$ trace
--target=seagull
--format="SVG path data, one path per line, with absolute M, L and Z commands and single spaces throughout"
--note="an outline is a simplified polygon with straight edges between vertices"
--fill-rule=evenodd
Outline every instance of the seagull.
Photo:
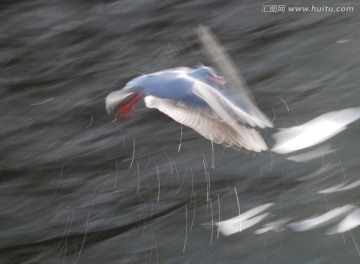
M 223 75 L 219 74 L 211 67 L 201 65 L 195 68 L 183 67 L 174 68 L 140 76 L 129 81 L 124 88 L 110 93 L 105 99 L 106 109 L 108 113 L 116 112 L 120 118 L 126 118 L 130 116 L 137 103 L 143 98 L 146 107 L 157 109 L 179 123 L 191 128 L 207 139 L 218 144 L 238 150 L 242 149 L 252 152 L 260 152 L 268 150 L 267 146 L 257 129 L 263 129 L 273 126 L 271 121 L 260 111 L 240 75 L 235 72 L 233 65 L 213 35 L 205 27 L 199 27 L 199 36 L 202 41 L 215 52 L 214 59 L 228 73 Z M 231 86 L 238 86 L 237 88 Z
M 234 95 L 230 93 L 226 90 L 226 82 L 220 75 L 219 77 L 211 67 L 201 66 L 194 69 L 186 67 L 171 69 L 140 76 L 128 82 L 123 89 L 110 93 L 106 98 L 106 108 L 108 113 L 116 111 L 120 118 L 125 118 L 130 116 L 136 104 L 143 98 L 148 108 L 155 108 L 167 115 L 178 122 L 193 129 L 201 135 L 213 142 L 237 149 L 243 148 L 250 151 L 259 152 L 267 150 L 267 146 L 259 133 L 255 128 L 260 128 L 271 127 L 270 121 L 259 118 L 249 106 L 243 102 L 234 100 Z

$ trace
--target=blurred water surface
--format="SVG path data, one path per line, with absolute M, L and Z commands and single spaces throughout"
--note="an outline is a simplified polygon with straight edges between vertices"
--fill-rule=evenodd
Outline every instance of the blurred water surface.
M 208 25 L 219 38 L 243 73 L 262 111 L 273 121 L 276 128 L 296 126 L 328 112 L 359 106 L 360 36 L 358 29 L 360 25 L 358 1 L 332 1 L 331 6 L 354 6 L 353 13 L 261 13 L 263 4 L 330 5 L 327 1 L 267 1 L 145 1 L 116 0 L 100 1 L 3 1 L 0 5 L 0 120 L 1 124 L 0 189 L 0 258 L 2 263 L 337 263 L 358 263 L 360 259 L 359 210 L 359 176 L 360 122 L 353 122 L 346 130 L 320 145 L 287 156 L 269 152 L 254 156 L 215 145 L 213 153 L 211 143 L 188 128 L 181 126 L 159 112 L 139 106 L 131 119 L 121 122 L 106 114 L 104 103 L 106 95 L 135 76 L 177 66 L 195 66 L 206 61 L 194 31 L 198 24 Z M 248 228 L 228 236 L 219 233 L 214 223 L 226 220 L 267 204 L 265 217 Z M 271 148 L 274 141 L 271 136 L 277 129 L 264 131 L 263 136 Z

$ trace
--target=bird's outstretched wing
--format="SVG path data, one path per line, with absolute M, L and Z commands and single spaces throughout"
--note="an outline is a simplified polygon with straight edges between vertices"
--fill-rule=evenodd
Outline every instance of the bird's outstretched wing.
M 195 95 L 199 97 L 207 103 L 209 107 L 209 111 L 213 111 L 216 116 L 216 118 L 222 122 L 229 123 L 240 122 L 244 125 L 248 127 L 257 127 L 262 129 L 266 127 L 262 119 L 248 111 L 242 107 L 236 104 L 229 98 L 223 94 L 215 88 L 202 82 L 195 81 L 192 87 L 192 90 Z
M 221 144 L 227 147 L 231 147 L 235 149 L 246 149 L 255 152 L 259 152 L 267 150 L 267 146 L 259 133 L 255 129 L 246 127 L 234 120 L 231 123 L 229 119 L 225 121 L 220 119 L 217 113 L 200 108 L 190 107 L 188 105 L 168 99 L 164 99 L 149 95 L 144 98 L 146 106 L 150 108 L 155 108 L 167 115 L 178 122 L 193 129 L 201 135 L 210 140 L 218 144 Z
M 198 37 L 204 48 L 209 58 L 216 68 L 218 70 L 223 74 L 228 85 L 235 97 L 236 97 L 234 101 L 241 102 L 245 110 L 256 119 L 262 122 L 263 126 L 259 127 L 273 127 L 272 123 L 261 111 L 257 106 L 253 97 L 248 87 L 244 78 L 229 55 L 227 53 L 225 49 L 207 27 L 200 25 L 197 29 Z

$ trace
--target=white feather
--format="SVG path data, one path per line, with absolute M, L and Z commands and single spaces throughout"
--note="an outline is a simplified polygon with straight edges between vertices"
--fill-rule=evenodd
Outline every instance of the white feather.
M 215 117 L 217 116 L 201 110 L 197 108 L 191 108 L 184 105 L 178 104 L 171 100 L 167 99 L 163 99 L 148 95 L 144 99 L 145 103 L 148 108 L 155 108 L 167 115 L 178 122 L 193 129 L 201 135 L 210 140 L 228 147 L 232 147 L 236 149 L 244 148 L 251 151 L 260 152 L 268 149 L 260 134 L 254 129 L 246 127 L 235 121 L 231 122 L 225 122 Z

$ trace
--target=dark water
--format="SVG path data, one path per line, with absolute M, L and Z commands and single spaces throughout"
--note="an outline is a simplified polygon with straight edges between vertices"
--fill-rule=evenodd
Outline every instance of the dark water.
M 324 194 L 320 191 L 344 182 L 353 183 L 359 178 L 360 122 L 352 123 L 346 130 L 314 149 L 330 147 L 336 151 L 305 162 L 294 162 L 281 155 L 270 153 L 254 156 L 215 145 L 213 155 L 211 143 L 188 128 L 181 126 L 155 110 L 146 109 L 143 104 L 135 110 L 133 118 L 120 123 L 105 112 L 104 99 L 114 86 L 121 86 L 134 76 L 176 66 L 194 66 L 206 62 L 193 29 L 200 23 L 209 26 L 228 50 L 243 73 L 260 107 L 269 118 L 274 120 L 275 127 L 287 127 L 306 122 L 324 113 L 359 105 L 360 39 L 360 19 L 358 1 L 332 1 L 331 6 L 354 6 L 353 13 L 261 13 L 263 4 L 284 4 L 284 2 L 238 1 L 37 1 L 3 1 L 0 5 L 0 120 L 1 124 L 0 191 L 0 263 L 359 263 L 360 230 L 356 228 L 329 236 L 328 231 L 345 218 L 343 214 L 334 222 L 301 232 L 291 228 L 293 224 L 344 206 L 359 207 L 359 187 L 340 192 Z M 250 228 L 230 236 L 219 235 L 211 223 L 226 220 L 248 210 L 272 202 L 266 218 Z M 258 230 L 270 223 L 281 220 L 287 223 L 282 227 L 259 234 Z M 328 3 L 319 1 L 313 2 L 287 1 L 287 5 L 323 5 Z M 263 136 L 271 147 L 275 130 L 264 131 Z M 215 168 L 211 168 L 213 156 Z

